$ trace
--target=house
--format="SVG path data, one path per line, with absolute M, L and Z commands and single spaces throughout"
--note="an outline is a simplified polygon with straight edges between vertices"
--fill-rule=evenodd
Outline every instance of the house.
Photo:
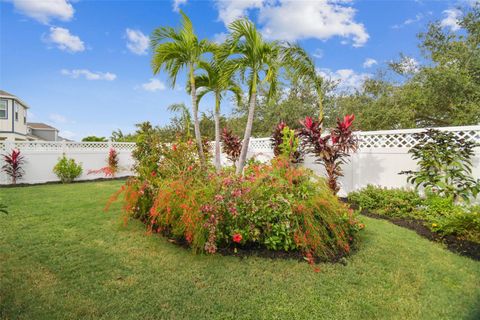
M 17 97 L 0 89 L 0 141 L 4 140 L 15 141 L 23 141 L 32 140 L 28 138 L 27 115 L 28 105 Z
M 58 135 L 58 129 L 55 128 L 49 125 L 42 123 L 37 123 L 29 122 L 28 121 L 27 126 L 28 137 L 32 139 L 32 140 L 53 141 L 61 141 L 60 137 Z
M 58 135 L 59 130 L 47 124 L 41 123 L 27 122 L 27 111 L 29 107 L 27 104 L 17 97 L 5 91 L 0 90 L 0 141 L 37 141 L 70 141 L 63 138 Z

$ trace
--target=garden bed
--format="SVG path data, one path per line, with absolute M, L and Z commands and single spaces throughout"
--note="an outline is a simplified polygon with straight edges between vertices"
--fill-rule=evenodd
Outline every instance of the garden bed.
M 427 227 L 425 225 L 426 221 L 410 218 L 405 218 L 391 217 L 374 213 L 366 209 L 360 210 L 360 214 L 372 218 L 386 220 L 398 226 L 406 228 L 414 231 L 419 235 L 432 241 L 445 244 L 447 249 L 453 252 L 470 258 L 475 260 L 480 261 L 480 244 L 475 242 L 459 238 L 453 235 L 442 236 L 432 231 Z M 350 207 L 355 210 L 358 210 L 358 206 L 353 203 L 350 203 Z M 342 198 L 342 201 L 348 202 L 346 198 Z

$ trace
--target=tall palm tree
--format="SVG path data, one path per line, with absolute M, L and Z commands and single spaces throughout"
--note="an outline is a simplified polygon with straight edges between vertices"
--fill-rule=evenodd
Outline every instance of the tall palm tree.
M 269 84 L 268 99 L 273 96 L 277 88 L 277 78 L 279 70 L 282 65 L 281 48 L 280 43 L 265 41 L 260 33 L 252 22 L 246 19 L 239 19 L 228 25 L 231 33 L 226 43 L 228 54 L 233 55 L 228 68 L 235 70 L 240 70 L 241 78 L 247 80 L 249 91 L 249 105 L 247 121 L 240 155 L 236 170 L 237 174 L 241 174 L 245 165 L 249 142 L 250 141 L 257 98 L 257 91 L 259 83 L 264 82 Z
M 238 103 L 240 103 L 242 91 L 240 87 L 234 79 L 234 73 L 235 69 L 231 66 L 232 61 L 221 59 L 220 60 L 218 52 L 222 49 L 218 46 L 217 52 L 211 62 L 207 62 L 203 61 L 199 63 L 199 68 L 205 71 L 205 73 L 195 76 L 195 83 L 197 86 L 197 104 L 207 93 L 213 93 L 215 97 L 215 109 L 214 113 L 215 129 L 215 166 L 217 171 L 219 171 L 221 167 L 220 158 L 220 108 L 222 99 L 225 92 L 230 91 L 235 95 Z
M 153 50 L 153 55 L 151 63 L 154 74 L 158 74 L 163 69 L 168 73 L 171 86 L 174 88 L 179 71 L 186 68 L 188 73 L 188 81 L 191 89 L 192 109 L 192 113 L 194 124 L 195 137 L 197 145 L 200 160 L 203 166 L 205 165 L 205 157 L 203 149 L 198 116 L 198 105 L 196 101 L 196 95 L 195 72 L 202 57 L 205 53 L 213 51 L 212 44 L 206 40 L 198 40 L 191 21 L 181 10 L 182 20 L 181 28 L 161 27 L 154 30 L 151 37 L 151 46 Z
M 287 43 L 284 48 L 285 64 L 293 69 L 294 74 L 296 74 L 300 79 L 308 81 L 313 84 L 317 94 L 317 103 L 319 110 L 319 119 L 320 123 L 323 123 L 324 114 L 323 101 L 323 90 L 322 92 L 323 79 L 318 73 L 315 67 L 313 60 L 303 48 L 296 44 L 289 44 Z

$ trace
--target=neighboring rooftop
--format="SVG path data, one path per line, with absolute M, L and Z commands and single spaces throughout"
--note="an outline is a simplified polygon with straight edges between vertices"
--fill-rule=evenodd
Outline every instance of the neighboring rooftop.
M 54 130 L 58 131 L 59 130 L 55 128 L 44 123 L 27 122 L 27 126 L 33 129 L 44 130 Z

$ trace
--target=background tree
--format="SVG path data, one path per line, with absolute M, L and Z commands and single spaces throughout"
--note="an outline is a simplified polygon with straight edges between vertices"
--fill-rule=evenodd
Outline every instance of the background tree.
M 106 142 L 108 141 L 107 138 L 103 137 L 91 136 L 87 136 L 82 139 L 83 142 Z

